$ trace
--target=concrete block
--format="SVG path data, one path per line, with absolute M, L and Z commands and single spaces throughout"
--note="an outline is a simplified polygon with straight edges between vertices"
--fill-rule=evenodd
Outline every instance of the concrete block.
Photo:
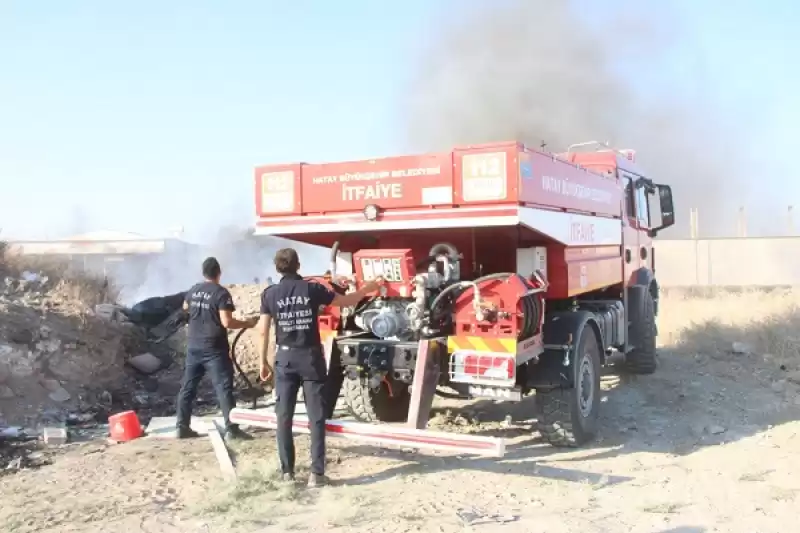
M 43 429 L 43 437 L 45 444 L 54 446 L 66 444 L 68 440 L 68 435 L 66 427 L 48 427 Z

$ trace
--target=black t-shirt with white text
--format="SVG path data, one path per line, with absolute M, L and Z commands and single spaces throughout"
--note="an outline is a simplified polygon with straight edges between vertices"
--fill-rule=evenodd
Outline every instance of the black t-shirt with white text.
M 318 347 L 321 343 L 317 320 L 320 308 L 330 305 L 335 296 L 334 292 L 317 282 L 303 280 L 299 275 L 283 277 L 278 284 L 269 287 L 263 291 L 261 298 L 261 314 L 271 315 L 275 323 L 276 339 L 276 345 L 292 348 L 311 348 Z
M 229 346 L 227 330 L 222 324 L 220 318 L 220 311 L 225 310 L 234 311 L 235 307 L 230 292 L 222 286 L 212 282 L 203 282 L 193 286 L 186 294 L 185 300 L 189 306 L 188 345 L 189 349 L 198 349 L 229 352 Z

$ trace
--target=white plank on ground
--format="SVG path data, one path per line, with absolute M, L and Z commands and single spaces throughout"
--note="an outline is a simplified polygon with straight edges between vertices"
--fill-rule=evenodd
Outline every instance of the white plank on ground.
M 223 478 L 229 481 L 236 481 L 237 475 L 225 443 L 220 434 L 217 424 L 213 420 L 207 424 L 207 434 L 214 450 L 215 455 L 218 461 Z

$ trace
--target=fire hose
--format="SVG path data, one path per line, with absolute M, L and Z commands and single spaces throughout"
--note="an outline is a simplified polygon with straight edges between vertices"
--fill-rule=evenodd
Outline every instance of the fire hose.
M 229 355 L 236 371 L 239 375 L 245 386 L 240 392 L 244 398 L 251 399 L 254 410 L 256 406 L 258 398 L 265 396 L 266 392 L 262 387 L 254 386 L 242 368 L 237 359 L 236 354 L 236 348 L 238 343 L 246 329 L 241 329 L 236 333 L 230 347 Z M 173 313 L 165 322 L 165 326 L 166 332 L 156 339 L 151 341 L 154 344 L 159 344 L 170 338 L 188 323 L 188 315 L 181 309 Z M 266 365 L 271 374 L 275 371 L 268 365 Z
M 474 293 L 474 304 L 476 308 L 480 306 L 480 293 L 478 284 L 486 281 L 495 280 L 503 280 L 512 277 L 518 277 L 526 287 L 532 291 L 536 290 L 535 286 L 528 280 L 516 273 L 497 273 L 484 276 L 471 281 L 465 281 L 453 284 L 441 291 L 431 304 L 431 310 L 435 311 L 444 300 L 445 296 L 456 290 L 472 288 Z M 535 334 L 539 324 L 543 311 L 540 299 L 534 297 L 535 293 L 531 292 L 523 296 L 520 300 L 522 308 L 522 313 L 523 323 L 517 339 L 521 340 L 528 338 Z
M 240 339 L 247 329 L 240 329 L 235 335 L 230 348 L 230 358 L 235 368 L 245 385 L 245 386 L 240 392 L 243 398 L 251 400 L 253 409 L 256 409 L 258 399 L 266 395 L 266 391 L 262 387 L 254 386 L 240 365 L 236 357 L 236 347 Z M 273 373 L 273 369 L 267 364 L 270 373 Z

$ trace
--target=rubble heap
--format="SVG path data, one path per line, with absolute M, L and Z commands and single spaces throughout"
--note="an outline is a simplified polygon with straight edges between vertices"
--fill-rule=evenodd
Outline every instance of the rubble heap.
M 35 427 L 43 419 L 56 417 L 68 411 L 84 410 L 97 398 L 90 398 L 93 392 L 118 388 L 125 375 L 123 368 L 127 354 L 136 352 L 142 341 L 141 331 L 127 324 L 110 323 L 93 316 L 93 306 L 114 297 L 107 281 L 81 277 L 70 277 L 63 272 L 17 268 L 7 260 L 3 264 L 3 276 L 0 280 L 0 418 L 3 422 Z
M 174 403 L 180 384 L 182 369 L 181 359 L 185 350 L 185 328 L 180 328 L 165 341 L 157 340 L 160 326 L 153 328 L 132 321 L 135 317 L 131 310 L 117 305 L 114 290 L 107 280 L 69 272 L 62 267 L 20 257 L 9 257 L 0 251 L 0 472 L 34 465 L 29 459 L 39 453 L 29 450 L 24 455 L 19 445 L 33 439 L 40 442 L 45 427 L 69 427 L 70 439 L 96 436 L 106 438 L 108 415 L 128 409 L 135 410 L 144 425 L 151 416 L 174 415 Z M 247 330 L 237 345 L 237 359 L 254 384 L 258 374 L 257 334 Z M 231 286 L 239 317 L 259 314 L 259 297 L 265 285 Z M 210 384 L 205 382 L 198 397 L 198 412 L 215 403 Z

